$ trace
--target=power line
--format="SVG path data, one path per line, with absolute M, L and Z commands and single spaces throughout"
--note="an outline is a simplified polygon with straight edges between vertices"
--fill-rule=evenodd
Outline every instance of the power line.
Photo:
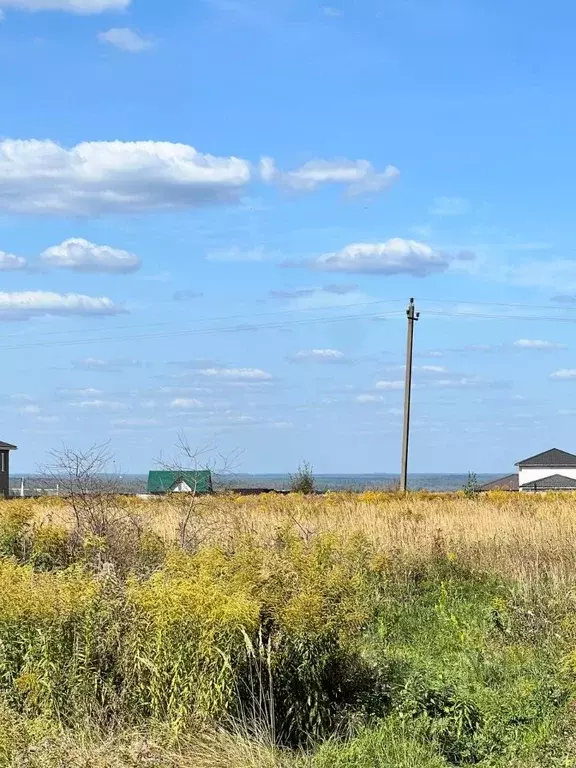
M 535 304 L 511 303 L 477 301 L 473 299 L 469 300 L 437 299 L 418 299 L 420 301 L 428 303 L 449 304 L 460 305 L 469 303 L 469 304 L 481 306 L 497 306 L 514 308 L 539 309 L 552 309 L 560 311 L 566 311 L 567 307 L 555 305 L 555 304 Z M 574 312 L 576 309 L 576 299 L 575 301 Z
M 191 329 L 153 334 L 144 334 L 131 336 L 99 337 L 88 339 L 78 339 L 50 342 L 39 342 L 17 345 L 10 345 L 0 346 L 0 350 L 16 350 L 40 347 L 47 347 L 84 345 L 93 343 L 123 341 L 135 341 L 169 337 L 225 333 L 238 333 L 244 331 L 267 329 L 275 329 L 297 325 L 318 324 L 351 320 L 402 315 L 401 311 L 377 312 L 376 313 L 347 315 L 324 318 L 315 318 L 303 320 L 296 320 L 242 327 L 243 326 L 221 327 L 202 329 Z
M 426 310 L 426 315 L 432 315 L 463 318 L 464 317 L 492 319 L 523 320 L 538 320 L 556 322 L 576 323 L 576 317 L 569 318 L 561 317 L 552 317 L 537 315 L 516 315 L 496 314 L 465 312 L 452 312 L 437 310 Z
M 260 313 L 249 313 L 233 315 L 216 316 L 187 321 L 193 323 L 198 323 L 240 319 L 246 319 L 304 312 L 317 312 L 335 309 L 345 309 L 351 307 L 361 307 L 400 302 L 403 299 L 383 299 L 366 302 L 355 302 L 344 305 L 340 304 L 317 307 L 305 307 Z M 22 333 L 4 335 L 3 338 L 21 338 L 29 336 L 45 336 L 60 335 L 72 333 L 82 333 L 99 332 L 101 328 L 89 329 L 75 328 L 55 331 Z M 133 324 L 118 326 L 109 326 L 106 330 L 122 330 L 136 328 L 164 327 L 176 325 L 181 328 L 181 321 L 176 320 L 156 323 Z

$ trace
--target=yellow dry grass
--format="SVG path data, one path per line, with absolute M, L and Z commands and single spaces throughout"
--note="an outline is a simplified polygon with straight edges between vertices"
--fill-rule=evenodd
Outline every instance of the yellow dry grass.
M 516 494 L 496 492 L 470 498 L 457 494 L 430 494 L 416 493 L 405 496 L 382 492 L 334 493 L 321 496 L 275 495 L 244 497 L 228 494 L 196 499 L 189 523 L 200 543 L 228 546 L 238 538 L 248 534 L 261 541 L 272 541 L 280 529 L 292 528 L 306 539 L 325 532 L 348 536 L 362 533 L 384 553 L 409 559 L 424 558 L 435 552 L 442 553 L 468 566 L 507 576 L 524 583 L 545 579 L 557 585 L 576 583 L 576 494 Z M 142 519 L 144 527 L 158 534 L 167 542 L 176 541 L 183 501 L 165 497 L 146 500 L 136 498 L 122 501 Z M 60 500 L 9 502 L 33 504 L 36 518 L 58 524 L 70 524 L 70 514 L 65 503 Z

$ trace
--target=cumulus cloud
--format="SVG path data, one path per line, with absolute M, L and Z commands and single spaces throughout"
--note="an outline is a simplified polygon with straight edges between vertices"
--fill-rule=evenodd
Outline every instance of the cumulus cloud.
M 361 404 L 368 404 L 372 403 L 381 402 L 385 400 L 384 396 L 380 395 L 366 394 L 361 394 L 355 397 L 355 401 Z
M 104 297 L 92 297 L 80 294 L 61 294 L 53 292 L 35 291 L 24 291 L 20 292 L 0 292 L 0 320 L 16 320 L 29 319 L 37 316 L 90 315 L 115 315 L 126 311 L 121 307 L 115 304 L 111 299 Z
M 34 404 L 29 404 L 24 406 L 19 409 L 19 413 L 25 415 L 38 415 L 41 411 L 40 407 Z
M 576 380 L 576 369 L 561 369 L 552 373 L 551 376 L 552 379 L 561 380 Z
M 116 419 L 111 422 L 112 426 L 119 428 L 124 428 L 128 429 L 158 426 L 159 424 L 158 420 L 151 418 L 142 418 L 136 417 L 134 418 L 130 418 Z
M 344 283 L 340 284 L 332 284 L 319 287 L 300 288 L 279 290 L 271 290 L 268 294 L 270 298 L 291 300 L 292 299 L 298 299 L 310 297 L 314 295 L 327 294 L 334 296 L 344 296 L 348 294 L 356 292 L 358 288 L 357 284 Z
M 86 388 L 72 388 L 70 389 L 66 388 L 58 390 L 58 394 L 62 396 L 74 397 L 87 398 L 91 398 L 99 396 L 103 394 L 102 390 L 91 387 Z
M 0 0 L 0 8 L 6 8 L 29 11 L 62 11 L 85 15 L 97 14 L 109 11 L 121 11 L 126 9 L 131 5 L 131 0 Z
M 58 245 L 50 247 L 41 254 L 41 258 L 44 263 L 55 268 L 71 269 L 78 272 L 95 273 L 117 273 L 124 274 L 136 271 L 141 267 L 140 259 L 133 253 L 106 245 L 97 245 L 81 238 L 71 238 Z
M 189 145 L 166 142 L 142 141 L 85 142 L 68 149 L 50 140 L 6 140 L 0 141 L 0 209 L 12 213 L 66 215 L 95 215 L 103 213 L 122 213 L 152 210 L 176 210 L 237 200 L 244 186 L 250 181 L 251 171 L 248 161 L 234 157 L 218 157 L 201 153 Z
M 309 350 L 302 350 L 287 358 L 291 362 L 309 362 L 332 363 L 343 363 L 348 362 L 348 359 L 342 351 L 334 349 L 311 349 Z
M 143 364 L 140 360 L 124 359 L 107 359 L 88 357 L 74 362 L 73 365 L 76 370 L 81 370 L 99 372 L 119 372 L 127 368 L 141 368 Z
M 278 169 L 273 158 L 263 157 L 260 163 L 260 174 L 263 181 L 269 184 L 274 184 L 297 191 L 306 192 L 313 191 L 325 184 L 337 184 L 344 185 L 350 195 L 355 196 L 368 193 L 375 193 L 387 188 L 399 177 L 400 172 L 394 165 L 389 165 L 381 172 L 377 172 L 370 161 L 360 160 L 336 159 L 332 160 L 318 159 L 311 160 L 293 171 L 285 172 Z
M 195 398 L 176 398 L 171 401 L 170 406 L 172 409 L 185 410 L 195 409 L 204 407 L 203 402 Z
M 409 274 L 416 277 L 421 277 L 446 271 L 450 264 L 450 257 L 426 244 L 411 240 L 405 240 L 401 238 L 394 238 L 382 243 L 361 243 L 349 245 L 337 252 L 325 254 L 307 263 L 309 267 L 319 270 L 335 272 L 380 274 L 387 275 Z
M 214 367 L 202 369 L 199 372 L 202 376 L 231 381 L 251 381 L 256 382 L 269 381 L 273 379 L 272 374 L 257 368 L 233 368 Z
M 520 349 L 544 350 L 561 349 L 565 349 L 564 345 L 558 343 L 545 340 L 531 339 L 520 339 L 514 342 L 513 346 Z
M 405 383 L 403 380 L 381 380 L 376 382 L 376 388 L 382 390 L 389 390 L 396 391 L 404 389 Z
M 92 411 L 92 410 L 99 411 L 116 411 L 125 410 L 127 407 L 126 403 L 116 400 L 110 400 L 92 399 L 90 400 L 84 400 L 71 403 L 71 407 Z
M 112 28 L 107 31 L 98 34 L 98 39 L 101 43 L 108 44 L 125 52 L 132 53 L 141 53 L 154 47 L 154 43 L 149 39 L 143 37 L 135 31 L 129 28 Z
M 447 369 L 445 367 L 436 365 L 422 365 L 416 367 L 416 370 L 423 373 L 436 374 L 440 374 L 447 373 Z
M 18 271 L 26 268 L 27 262 L 25 258 L 1 251 L 0 252 L 0 271 Z

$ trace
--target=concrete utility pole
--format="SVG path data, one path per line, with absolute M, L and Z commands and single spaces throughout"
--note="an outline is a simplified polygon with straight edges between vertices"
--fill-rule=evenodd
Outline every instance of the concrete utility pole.
M 409 438 L 412 377 L 414 323 L 420 318 L 420 313 L 415 311 L 414 299 L 411 297 L 407 313 L 408 322 L 407 333 L 407 343 L 406 366 L 405 389 L 404 417 L 400 487 L 400 491 L 404 493 L 407 489 L 408 467 Z

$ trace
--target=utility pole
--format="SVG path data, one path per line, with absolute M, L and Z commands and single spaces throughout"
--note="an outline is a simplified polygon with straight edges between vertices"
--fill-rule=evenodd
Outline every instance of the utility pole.
M 406 364 L 405 387 L 404 417 L 403 432 L 402 455 L 400 486 L 400 492 L 405 493 L 407 489 L 409 440 L 412 375 L 413 349 L 414 323 L 419 319 L 420 313 L 415 311 L 414 299 L 411 297 L 407 313 L 408 324 L 407 331 L 407 343 Z

